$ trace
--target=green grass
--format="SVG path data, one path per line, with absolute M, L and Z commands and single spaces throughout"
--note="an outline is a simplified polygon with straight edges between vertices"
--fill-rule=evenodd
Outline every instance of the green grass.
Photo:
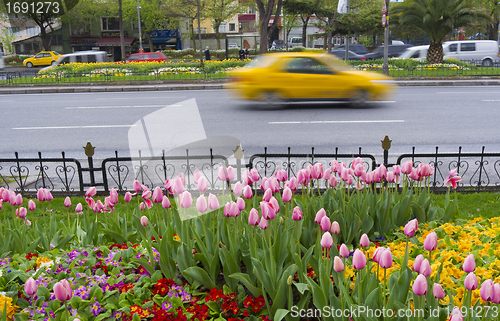
M 479 217 L 487 218 L 487 219 L 500 216 L 500 193 L 486 192 L 479 193 L 456 193 L 459 207 L 459 218 L 461 219 L 470 220 Z M 444 206 L 445 200 L 445 194 L 432 194 L 432 201 L 439 206 Z M 451 192 L 450 197 L 454 196 L 453 192 Z

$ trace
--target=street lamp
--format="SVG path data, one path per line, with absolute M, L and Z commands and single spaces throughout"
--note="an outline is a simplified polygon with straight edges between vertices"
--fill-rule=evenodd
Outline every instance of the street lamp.
M 142 44 L 142 40 L 141 25 L 140 11 L 141 7 L 139 5 L 139 0 L 137 0 L 137 8 L 138 18 L 139 36 L 139 52 L 142 53 L 144 52 Z

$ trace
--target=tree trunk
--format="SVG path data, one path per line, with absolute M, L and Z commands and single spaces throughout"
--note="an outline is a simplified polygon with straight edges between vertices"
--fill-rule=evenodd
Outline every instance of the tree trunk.
M 202 45 L 201 32 L 200 13 L 200 0 L 198 0 L 196 1 L 197 5 L 197 14 L 198 32 L 198 37 L 200 49 L 200 55 L 199 53 L 200 59 L 200 65 L 203 70 L 204 66 L 203 58 Z
M 216 39 L 217 43 L 217 48 L 219 51 L 220 47 L 220 37 L 219 26 L 216 27 L 218 28 L 215 28 Z
M 120 39 L 121 57 L 121 61 L 124 62 L 125 60 L 125 47 L 124 36 L 123 23 L 122 4 L 122 0 L 119 0 L 118 5 L 119 3 L 119 8 L 118 12 L 119 18 L 119 23 Z M 140 22 L 141 21 L 137 22 L 140 23 Z
M 193 48 L 195 52 L 196 55 L 196 39 L 194 29 L 194 20 L 192 20 L 191 23 L 191 39 L 193 43 Z
M 47 35 L 45 28 L 42 26 L 40 29 L 40 36 L 42 41 L 42 45 L 43 45 L 45 51 L 51 51 L 51 43 L 48 38 Z
M 266 6 L 261 0 L 256 0 L 257 7 L 259 12 L 260 32 L 260 46 L 259 53 L 266 53 L 268 50 L 268 44 L 269 34 L 272 34 L 277 25 L 278 18 L 281 11 L 282 0 L 277 0 L 276 13 L 274 21 L 271 27 L 268 27 L 270 18 L 275 7 L 275 3 L 274 0 L 267 0 Z
M 302 16 L 301 18 L 303 23 L 302 30 L 302 41 L 303 47 L 307 47 L 307 30 L 308 22 L 310 18 L 310 16 L 307 16 L 307 17 L 305 20 Z
M 495 15 L 492 20 L 492 23 L 488 24 L 487 27 L 487 39 L 492 40 L 498 40 L 498 33 L 499 19 L 498 15 Z
M 435 64 L 442 63 L 443 61 L 443 52 L 442 41 L 438 41 L 436 42 L 431 40 L 427 56 L 427 59 L 430 64 Z

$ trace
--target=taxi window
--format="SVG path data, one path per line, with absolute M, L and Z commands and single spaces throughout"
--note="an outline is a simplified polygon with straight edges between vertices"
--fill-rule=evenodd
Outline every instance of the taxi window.
M 37 55 L 33 58 L 42 58 L 45 56 L 43 55 L 45 54 L 41 53 Z
M 295 58 L 287 58 L 286 67 L 287 72 L 292 73 L 318 74 L 333 74 L 330 68 L 321 62 L 315 59 L 307 57 L 297 57 Z

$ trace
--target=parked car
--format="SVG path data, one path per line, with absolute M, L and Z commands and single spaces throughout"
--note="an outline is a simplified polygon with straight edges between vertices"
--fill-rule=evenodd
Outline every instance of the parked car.
M 304 46 L 303 45 L 302 37 L 291 37 L 288 42 L 289 49 L 290 48 L 296 47 L 300 46 Z
M 236 43 L 228 43 L 228 49 L 238 49 L 240 48 L 238 44 Z
M 167 60 L 166 56 L 161 52 L 145 52 L 143 53 L 135 53 L 130 55 L 126 60 L 127 63 L 132 62 L 136 62 L 149 61 L 153 62 L 155 61 L 159 62 L 163 62 Z
M 278 40 L 274 40 L 271 46 L 271 49 L 275 50 L 278 49 L 285 49 L 286 45 L 284 40 L 282 40 L 276 39 Z
M 26 59 L 23 61 L 23 65 L 29 68 L 31 68 L 34 66 L 46 66 L 55 64 L 56 62 L 62 55 L 57 52 L 53 51 L 42 51 L 34 56 Z
M 4 55 L 3 51 L 0 50 L 0 70 L 3 70 L 5 68 L 4 59 L 4 57 L 3 59 Z
M 413 46 L 406 44 L 402 45 L 388 45 L 388 57 L 390 58 L 397 57 L 406 49 Z M 382 59 L 384 56 L 384 46 L 380 46 L 373 51 L 373 52 L 365 54 L 363 60 L 378 59 Z
M 363 55 L 369 52 L 366 46 L 362 44 L 350 44 L 349 46 L 349 50 L 359 55 Z M 332 48 L 332 52 L 335 51 L 344 51 L 345 53 L 345 45 L 340 45 Z
M 231 72 L 232 81 L 227 87 L 234 90 L 237 96 L 242 99 L 264 102 L 272 106 L 278 106 L 284 101 L 341 100 L 346 100 L 355 105 L 365 105 L 367 101 L 385 99 L 394 89 L 392 78 L 378 73 L 354 70 L 341 61 L 328 54 L 297 52 L 263 54 L 243 68 L 239 68 Z
M 410 47 L 404 50 L 397 58 L 404 59 L 413 59 L 421 61 L 423 61 L 427 59 L 427 54 L 429 47 L 429 45 L 421 45 L 423 46 L 418 46 Z
M 109 62 L 108 57 L 106 51 L 79 51 L 71 53 L 60 56 L 58 60 L 50 66 L 40 69 L 40 72 L 56 66 L 65 64 L 70 63 L 100 63 Z
M 443 43 L 443 47 L 444 59 L 448 59 L 453 58 L 459 60 L 473 60 L 479 65 L 487 67 L 493 66 L 494 61 L 499 61 L 499 45 L 497 41 L 491 40 L 465 40 L 461 41 L 448 41 Z
M 349 49 L 348 58 L 350 60 L 362 60 L 363 56 L 364 55 L 357 54 L 357 53 L 350 50 Z M 344 50 L 335 50 L 331 52 L 336 58 L 345 60 L 345 47 Z

